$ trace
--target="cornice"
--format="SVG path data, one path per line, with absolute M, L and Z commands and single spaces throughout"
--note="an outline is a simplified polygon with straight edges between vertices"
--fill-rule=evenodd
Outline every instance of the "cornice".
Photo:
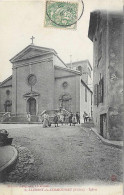
M 11 63 L 22 60 L 20 59 L 21 60 L 17 59 L 20 55 L 21 58 L 22 54 L 23 54 L 27 52 L 31 49 L 42 51 L 45 51 L 47 53 L 52 53 L 57 54 L 55 50 L 50 48 L 41 47 L 37 46 L 30 44 L 32 45 L 29 45 L 17 54 L 12 58 L 10 60 Z
M 0 86 L 0 88 L 12 87 L 12 85 L 7 85 L 5 86 Z
M 12 69 L 20 68 L 21 67 L 25 66 L 34 65 L 38 63 L 44 62 L 48 62 L 53 61 L 53 58 L 51 56 L 50 58 L 46 58 L 44 59 L 31 62 L 24 63 L 16 65 L 15 66 L 14 64 Z
M 62 76 L 58 77 L 60 76 L 56 77 L 54 78 L 57 79 L 72 77 L 76 77 L 78 75 L 68 75 L 66 76 Z
M 66 68 L 58 66 L 55 65 L 55 67 L 54 65 L 55 69 L 59 69 L 67 71 L 78 75 L 81 75 L 80 71 L 69 69 L 71 68 L 68 68 L 64 67 Z

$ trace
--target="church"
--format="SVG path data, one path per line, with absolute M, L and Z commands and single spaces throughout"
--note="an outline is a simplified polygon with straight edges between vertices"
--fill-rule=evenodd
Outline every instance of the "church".
M 9 111 L 13 116 L 25 116 L 29 113 L 36 116 L 40 115 L 44 110 L 53 110 L 63 108 L 68 111 L 74 113 L 79 112 L 83 121 L 83 114 L 84 110 L 90 117 L 92 113 L 92 92 L 91 90 L 81 76 L 83 75 L 81 71 L 77 69 L 71 68 L 62 61 L 54 49 L 36 46 L 33 43 L 25 48 L 12 58 L 9 60 L 12 64 L 12 76 L 3 81 L 0 85 L 0 113 L 1 115 Z

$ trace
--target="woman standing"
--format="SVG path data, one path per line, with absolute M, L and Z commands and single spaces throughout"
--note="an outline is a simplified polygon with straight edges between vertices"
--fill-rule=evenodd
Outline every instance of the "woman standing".
M 43 116 L 43 128 L 48 127 L 48 114 L 47 116 L 46 111 Z

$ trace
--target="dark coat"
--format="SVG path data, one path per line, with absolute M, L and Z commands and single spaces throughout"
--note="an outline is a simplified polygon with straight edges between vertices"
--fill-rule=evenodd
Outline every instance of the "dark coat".
M 69 117 L 69 123 L 72 123 L 72 119 L 73 115 L 72 113 Z
M 58 123 L 58 116 L 56 114 L 53 119 L 54 123 Z

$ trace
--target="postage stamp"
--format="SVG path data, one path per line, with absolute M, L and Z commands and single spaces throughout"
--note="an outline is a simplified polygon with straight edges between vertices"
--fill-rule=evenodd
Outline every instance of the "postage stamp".
M 54 1 L 46 1 L 46 5 L 45 20 L 45 27 L 50 27 L 61 28 L 72 29 L 76 29 L 78 17 L 78 2 Z

